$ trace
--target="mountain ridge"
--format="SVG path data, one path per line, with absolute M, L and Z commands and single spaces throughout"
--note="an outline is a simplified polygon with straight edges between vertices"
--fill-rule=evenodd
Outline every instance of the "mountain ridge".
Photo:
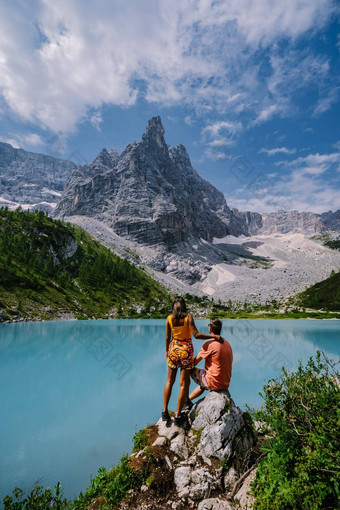
M 31 152 L 16 148 L 7 143 L 0 142 L 0 205 L 16 207 L 21 204 L 32 209 L 39 209 L 51 213 L 60 197 L 71 174 L 77 165 L 70 161 L 54 157 L 54 156 Z
M 172 147 L 166 144 L 161 117 L 153 117 L 148 122 L 140 141 L 132 141 L 120 154 L 114 149 L 102 148 L 90 165 L 74 166 L 52 215 L 78 224 L 116 253 L 139 265 L 147 266 L 157 278 L 177 291 L 212 295 L 228 300 L 230 296 L 240 301 L 257 300 L 263 303 L 271 299 L 277 300 L 304 290 L 308 286 L 328 277 L 332 269 L 337 271 L 340 264 L 339 254 L 305 238 L 331 230 L 335 237 L 340 229 L 340 212 L 326 212 L 321 215 L 309 212 L 281 211 L 263 214 L 230 208 L 223 194 L 210 183 L 202 178 L 192 166 L 189 155 L 182 144 Z

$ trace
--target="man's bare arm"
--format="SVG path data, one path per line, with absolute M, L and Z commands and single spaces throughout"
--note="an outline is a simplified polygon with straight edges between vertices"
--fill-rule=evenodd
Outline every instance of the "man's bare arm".
M 194 359 L 194 366 L 196 366 L 203 358 L 201 356 L 197 355 Z

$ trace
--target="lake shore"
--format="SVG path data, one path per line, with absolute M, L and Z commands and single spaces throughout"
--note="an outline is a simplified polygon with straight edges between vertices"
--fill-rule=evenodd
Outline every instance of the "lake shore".
M 218 317 L 223 320 L 336 320 L 340 320 L 340 313 L 320 311 L 316 310 L 311 312 L 297 312 L 279 313 L 274 312 L 242 313 L 224 314 L 208 313 L 203 315 L 201 314 L 193 314 L 196 319 L 205 319 L 207 320 L 213 317 Z M 33 318 L 25 317 L 20 317 L 10 318 L 0 321 L 0 324 L 31 322 L 67 321 L 91 321 L 95 320 L 136 319 L 166 319 L 166 316 L 152 315 L 116 316 L 118 317 L 77 317 L 70 313 L 66 313 L 61 315 L 46 317 L 37 317 Z

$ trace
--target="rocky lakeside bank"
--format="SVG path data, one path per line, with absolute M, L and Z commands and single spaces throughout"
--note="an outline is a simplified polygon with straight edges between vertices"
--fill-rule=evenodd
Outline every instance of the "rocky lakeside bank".
M 235 405 L 228 391 L 213 391 L 194 405 L 188 414 L 185 426 L 179 427 L 172 422 L 159 421 L 143 430 L 145 442 L 144 447 L 134 453 L 128 458 L 132 468 L 139 471 L 149 470 L 152 463 L 151 473 L 147 481 L 138 488 L 129 491 L 128 495 L 117 508 L 123 510 L 133 508 L 140 510 L 172 509 L 177 510 L 191 509 L 204 510 L 246 510 L 251 508 L 253 497 L 249 494 L 251 482 L 255 476 L 257 463 L 260 457 L 259 438 L 253 427 L 250 416 Z M 98 510 L 101 504 L 106 504 L 104 498 L 97 498 L 88 508 L 92 510 Z

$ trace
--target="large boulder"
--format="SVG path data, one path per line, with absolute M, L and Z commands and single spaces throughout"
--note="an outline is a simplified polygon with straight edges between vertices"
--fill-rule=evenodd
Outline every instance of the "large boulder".
M 174 488 L 178 502 L 200 504 L 199 508 L 215 510 L 230 509 L 230 504 L 225 499 L 226 495 L 231 492 L 236 482 L 248 466 L 249 453 L 256 441 L 256 437 L 247 417 L 235 404 L 228 391 L 211 391 L 193 406 L 187 417 L 187 422 L 184 427 L 178 427 L 171 421 L 166 423 L 161 420 L 157 423 L 159 436 L 163 437 L 172 458 L 172 466 L 174 477 Z M 210 497 L 219 493 L 224 496 L 223 500 Z
M 132 507 L 138 510 L 157 510 L 161 509 L 186 510 L 191 507 L 200 510 L 244 510 L 251 508 L 252 498 L 248 493 L 252 476 L 245 477 L 250 473 L 254 476 L 252 469 L 255 465 L 256 455 L 254 448 L 256 441 L 256 436 L 247 414 L 235 405 L 228 391 L 212 391 L 194 405 L 188 414 L 186 422 L 182 427 L 176 426 L 172 419 L 167 422 L 159 420 L 157 424 L 149 426 L 145 430 L 149 438 L 149 445 L 139 452 L 133 453 L 131 457 L 132 466 L 136 466 L 140 469 L 148 468 L 151 458 L 153 467 L 149 483 L 133 491 L 119 506 L 118 510 L 127 510 Z M 244 476 L 246 487 L 242 482 Z
M 198 446 L 198 452 L 207 457 L 216 457 L 217 459 L 227 461 L 233 452 L 233 442 L 236 436 L 245 426 L 242 411 L 233 402 L 228 391 L 214 392 L 209 393 L 203 401 L 193 407 L 190 416 L 192 423 L 192 429 L 196 431 L 200 431 L 200 440 Z

